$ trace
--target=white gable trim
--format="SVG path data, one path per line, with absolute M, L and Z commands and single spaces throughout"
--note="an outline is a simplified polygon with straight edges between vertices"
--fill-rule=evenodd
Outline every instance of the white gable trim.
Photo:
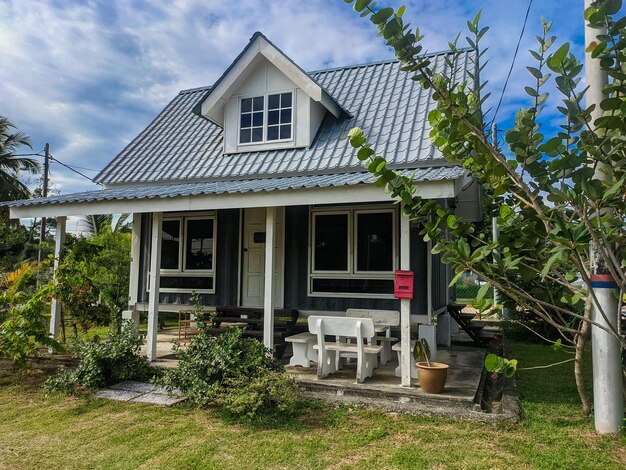
M 248 45 L 242 54 L 231 66 L 226 75 L 222 77 L 201 105 L 201 114 L 205 117 L 219 126 L 223 126 L 224 122 L 223 110 L 226 103 L 241 85 L 260 61 L 265 58 L 275 66 L 309 96 L 315 101 L 320 103 L 336 117 L 340 116 L 342 109 L 318 84 L 291 61 L 288 57 L 262 36 L 259 33 L 254 41 Z
M 265 191 L 241 193 L 226 193 L 166 198 L 156 198 L 94 201 L 88 202 L 33 205 L 18 207 L 10 207 L 10 218 L 20 218 L 47 217 L 123 213 L 188 211 L 264 207 L 371 202 L 382 202 L 389 201 L 389 196 L 382 189 L 371 184 L 354 185 L 323 188 Z M 426 181 L 418 183 L 416 194 L 427 199 L 442 199 L 456 197 L 461 185 L 457 180 L 444 180 L 442 181 Z

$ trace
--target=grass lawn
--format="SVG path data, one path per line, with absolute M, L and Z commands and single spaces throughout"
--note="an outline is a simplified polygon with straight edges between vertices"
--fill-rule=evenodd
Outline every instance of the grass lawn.
M 600 469 L 626 468 L 625 437 L 599 437 L 594 434 L 592 424 L 583 422 L 574 386 L 571 364 L 547 369 L 520 372 L 518 376 L 525 420 L 520 424 L 489 425 L 473 422 L 389 414 L 366 409 L 313 406 L 295 421 L 267 427 L 228 423 L 215 410 L 198 410 L 185 405 L 168 408 L 95 399 L 44 396 L 39 386 L 47 373 L 42 366 L 27 375 L 18 376 L 4 369 L 0 374 L 0 468 L 120 468 L 218 468 L 222 469 L 259 468 L 495 468 L 521 469 L 528 468 Z M 564 359 L 565 354 L 543 346 L 516 343 L 513 352 L 526 367 Z

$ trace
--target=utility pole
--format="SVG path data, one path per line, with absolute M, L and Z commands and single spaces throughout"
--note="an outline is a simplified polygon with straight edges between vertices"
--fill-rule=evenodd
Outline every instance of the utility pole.
M 621 365 L 621 349 L 619 339 L 603 329 L 591 324 L 592 338 L 593 395 L 594 405 L 594 422 L 596 431 L 601 434 L 610 433 L 617 433 L 622 425 L 624 416 L 622 370 Z M 618 301 L 616 293 L 617 284 L 604 264 L 595 242 L 590 242 L 590 276 L 592 290 L 600 305 L 592 304 L 591 321 L 610 330 L 618 331 Z M 592 58 L 590 52 L 585 52 L 585 78 L 588 89 L 586 93 L 586 107 L 596 104 L 591 116 L 592 126 L 596 119 L 602 116 L 600 104 L 605 97 L 605 88 L 608 83 L 608 74 L 602 70 L 599 59 Z M 585 20 L 585 50 L 600 35 L 607 34 L 606 29 L 592 29 Z M 594 179 L 602 179 L 606 177 L 599 164 L 594 174 Z M 592 5 L 593 0 L 584 0 L 585 10 Z
M 45 143 L 45 154 L 44 167 L 43 178 L 42 197 L 46 198 L 48 194 L 49 174 L 49 168 L 50 158 L 49 147 L 49 143 Z M 46 220 L 45 216 L 41 218 L 40 233 L 40 244 L 38 252 L 38 261 L 41 262 L 43 257 L 42 248 L 43 243 L 45 240 Z
M 499 238 L 499 230 L 497 224 L 497 215 L 492 218 L 492 238 L 494 242 L 497 242 Z M 496 149 L 498 144 L 497 133 L 497 125 L 494 121 L 491 126 L 492 140 L 492 144 Z M 496 311 L 499 300 L 499 294 L 496 288 L 494 286 L 493 293 L 493 302 L 494 312 Z M 494 252 L 494 263 L 496 260 L 496 256 Z

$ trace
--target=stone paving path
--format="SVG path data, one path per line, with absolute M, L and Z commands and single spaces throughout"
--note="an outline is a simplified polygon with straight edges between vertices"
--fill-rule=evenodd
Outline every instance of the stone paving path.
M 100 398 L 105 398 L 120 401 L 127 401 L 169 406 L 184 401 L 185 398 L 179 395 L 169 395 L 166 389 L 152 384 L 134 381 L 125 381 L 100 390 L 94 396 Z

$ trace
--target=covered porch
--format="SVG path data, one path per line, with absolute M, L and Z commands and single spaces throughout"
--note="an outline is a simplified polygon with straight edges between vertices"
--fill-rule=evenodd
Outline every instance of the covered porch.
M 396 386 L 411 387 L 411 338 L 425 337 L 431 345 L 434 359 L 437 354 L 437 331 L 435 320 L 451 299 L 448 290 L 437 293 L 432 291 L 434 272 L 441 285 L 447 286 L 447 274 L 433 258 L 425 243 L 416 254 L 417 231 L 396 204 L 391 204 L 383 191 L 373 185 L 370 175 L 363 173 L 338 174 L 221 182 L 110 188 L 100 191 L 23 202 L 10 208 L 13 217 L 56 216 L 61 223 L 69 215 L 133 212 L 132 256 L 127 317 L 138 322 L 140 311 L 146 311 L 148 320 L 146 354 L 151 361 L 159 361 L 159 313 L 165 311 L 190 310 L 189 298 L 193 290 L 200 290 L 207 310 L 219 305 L 245 306 L 245 298 L 256 288 L 257 307 L 262 309 L 261 340 L 271 350 L 275 345 L 275 311 L 282 307 L 297 309 L 302 318 L 312 315 L 340 316 L 349 308 L 391 308 L 400 312 L 398 334 L 402 360 L 400 377 L 394 377 Z M 177 270 L 163 267 L 164 235 L 176 239 L 164 227 L 164 222 L 180 219 L 180 254 L 177 274 L 185 269 L 184 235 L 189 228 L 188 220 L 203 219 L 214 231 L 199 242 L 210 267 L 189 270 L 183 278 L 201 278 L 208 283 L 197 288 L 170 286 L 164 288 L 161 280 Z M 381 273 L 359 270 L 357 228 L 361 214 L 372 216 L 383 212 L 392 214 L 392 264 Z M 347 269 L 316 269 L 311 243 L 315 224 L 328 214 L 345 216 L 346 243 L 355 254 L 347 254 Z M 426 199 L 454 200 L 468 183 L 464 170 L 457 168 L 438 167 L 410 171 L 418 183 L 418 194 Z M 419 300 L 394 299 L 389 287 L 396 269 L 417 271 Z M 244 293 L 243 271 L 245 260 L 253 247 L 246 245 L 248 239 L 255 246 L 257 258 L 247 260 L 250 292 Z M 60 304 L 53 304 L 50 334 L 57 336 Z M 58 223 L 56 259 L 61 253 L 64 224 Z M 255 226 L 247 230 L 247 210 L 256 213 Z M 254 262 L 258 269 L 254 281 L 251 266 Z M 209 248 L 203 248 L 205 240 L 212 240 Z

